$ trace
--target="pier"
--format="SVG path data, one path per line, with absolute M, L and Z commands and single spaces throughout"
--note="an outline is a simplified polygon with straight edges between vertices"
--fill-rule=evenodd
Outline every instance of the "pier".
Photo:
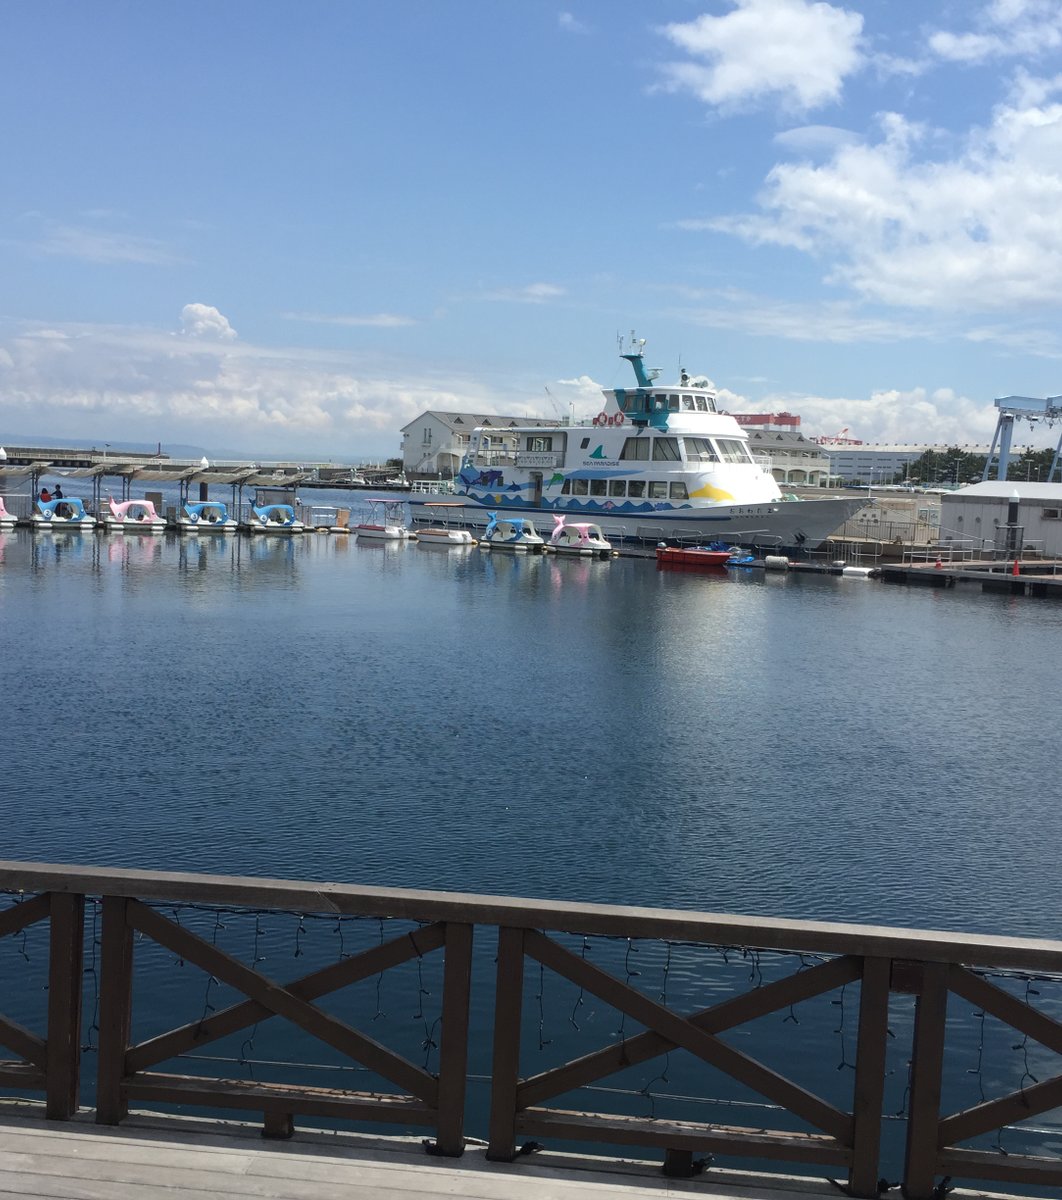
M 337 1195 L 370 1161 L 345 1135 L 311 1128 L 422 1128 L 420 1160 L 406 1137 L 390 1144 L 392 1179 L 412 1169 L 415 1181 L 374 1186 L 414 1195 L 568 1196 L 576 1159 L 554 1157 L 567 1142 L 633 1156 L 641 1165 L 603 1157 L 578 1165 L 585 1188 L 614 1173 L 600 1193 L 765 1197 L 830 1196 L 832 1178 L 851 1197 L 877 1197 L 892 1163 L 908 1200 L 936 1200 L 950 1181 L 1062 1187 L 1062 1158 L 1057 1149 L 1026 1153 L 1013 1140 L 1021 1123 L 1062 1106 L 1062 1076 L 1015 1062 L 1013 1084 L 981 1079 L 982 1100 L 951 1110 L 948 1097 L 954 1006 L 971 1006 L 1005 1026 L 1007 1040 L 1036 1044 L 1039 1054 L 1062 1055 L 1062 1022 L 1039 997 L 1062 978 L 1062 943 L 1054 941 L 338 884 L 9 862 L 0 862 L 0 944 L 14 938 L 20 953 L 7 959 L 0 1043 L 16 1056 L 0 1064 L 0 1088 L 41 1105 L 46 1122 L 3 1123 L 0 1171 L 22 1162 L 15 1195 L 154 1195 L 149 1191 L 83 1190 L 48 1191 L 30 1168 L 62 1150 L 75 1175 L 90 1160 L 94 1172 L 183 1171 L 188 1194 Z M 755 1125 L 674 1119 L 645 1087 L 631 1094 L 641 1111 L 616 1106 L 615 1081 L 636 1065 L 682 1053 L 761 1098 Z M 535 1025 L 542 1045 L 546 976 L 583 1002 L 608 1005 L 632 1025 L 621 1036 L 532 1072 L 525 1065 Z M 751 963 L 736 986 L 691 1013 L 669 1000 L 667 984 L 642 981 L 629 956 L 654 944 L 672 954 L 693 951 Z M 408 965 L 420 1008 L 432 997 L 421 1064 L 385 1043 L 386 1026 L 374 1026 L 372 989 L 367 1006 L 335 1008 L 326 999 L 366 979 L 381 981 Z M 259 1026 L 273 1017 L 336 1058 L 328 1086 L 304 1082 L 314 1068 L 289 1061 L 275 1080 L 248 1071 Z M 796 1011 L 809 1001 L 840 1004 L 843 1076 L 828 1099 L 806 1084 L 818 1054 Z M 328 956 L 286 980 L 267 941 L 270 913 L 295 919 L 294 957 L 307 953 L 306 921 L 325 922 L 334 939 Z M 890 1050 L 909 1063 L 899 1144 L 884 1100 Z M 249 1184 L 258 1176 L 301 1179 L 324 1145 L 328 1192 Z M 158 998 L 176 986 L 186 1001 L 186 1018 L 172 1028 L 143 1032 Z M 756 1023 L 771 1015 L 787 1044 L 784 1071 L 764 1060 Z M 215 1119 L 181 1127 L 136 1115 L 159 1104 Z M 245 1131 L 216 1123 L 219 1111 L 255 1121 L 266 1146 L 252 1151 Z M 488 1100 L 480 1118 L 469 1104 L 472 1059 L 482 1064 Z M 726 1165 L 734 1159 L 781 1166 L 738 1183 Z M 369 1073 L 370 1087 L 350 1088 L 343 1063 Z M 1012 1145 L 985 1145 L 984 1137 L 1005 1126 Z M 767 974 L 762 959 L 782 955 L 784 969 Z M 44 941 L 43 958 L 29 952 L 29 931 Z M 473 940 L 482 948 L 474 971 Z

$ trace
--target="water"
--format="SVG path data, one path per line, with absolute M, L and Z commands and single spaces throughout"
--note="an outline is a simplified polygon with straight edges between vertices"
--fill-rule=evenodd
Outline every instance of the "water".
M 745 573 L 716 577 L 658 571 L 646 561 L 587 562 L 363 543 L 317 535 L 297 539 L 41 536 L 3 535 L 0 616 L 9 739 L 5 751 L 6 857 L 281 876 L 1057 937 L 1061 811 L 1051 721 L 1062 609 L 1024 599 L 886 587 L 872 582 Z
M 1060 938 L 1058 907 L 1062 821 L 1052 721 L 1062 609 L 1043 601 L 813 576 L 666 572 L 643 560 L 575 561 L 325 537 L 193 538 L 16 533 L 0 535 L 0 647 L 5 696 L 4 858 L 286 877 Z M 646 989 L 703 1005 L 776 969 L 770 962 L 642 946 L 636 961 Z M 539 1014 L 547 1034 L 524 1048 L 547 1064 L 625 1032 L 606 1006 L 580 1009 L 577 991 L 530 975 L 528 1028 Z M 372 945 L 384 929 L 342 930 L 275 917 L 261 931 L 269 969 L 284 979 L 335 954 L 338 936 Z M 798 1036 L 822 1058 L 812 1085 L 828 1095 L 854 1045 L 854 999 L 846 1018 L 824 997 Z M 439 992 L 435 976 L 398 982 L 396 1042 L 434 1053 L 418 995 Z M 145 970 L 158 976 L 161 997 L 138 1037 L 185 1019 L 172 955 L 144 953 Z M 645 1112 L 644 1088 L 703 1095 L 704 1082 L 672 1059 L 669 1082 L 659 1083 L 659 1062 L 629 1088 L 620 1110 Z M 1004 1032 L 977 1079 L 992 1093 L 1017 1086 L 1027 1061 Z M 208 913 L 200 931 L 247 959 L 259 936 L 250 917 L 220 932 Z M 954 1076 L 968 1090 L 979 1026 L 968 1012 Z M 473 1013 L 472 1071 L 487 1073 L 489 1011 Z M 789 1042 L 777 1033 L 754 1049 L 784 1071 Z M 629 974 L 623 948 L 596 942 L 593 960 Z M 204 1012 L 224 1001 L 204 975 L 191 1004 Z M 298 1040 L 281 1032 L 262 1057 L 293 1058 Z M 909 1046 L 910 1002 L 896 998 L 893 1026 Z M 901 1048 L 886 1106 L 904 1103 Z M 482 1126 L 486 1086 L 473 1087 L 469 1110 Z M 489 984 L 492 950 L 481 944 L 477 976 Z M 251 1054 L 238 1036 L 226 1052 L 237 1062 Z M 686 1120 L 706 1117 L 675 1100 L 674 1113 Z M 724 1123 L 751 1123 L 722 1109 Z

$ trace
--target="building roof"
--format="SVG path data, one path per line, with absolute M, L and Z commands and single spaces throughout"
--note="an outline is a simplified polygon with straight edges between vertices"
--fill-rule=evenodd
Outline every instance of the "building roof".
M 942 499 L 946 501 L 953 500 L 1003 500 L 1008 501 L 1016 494 L 1020 500 L 1044 500 L 1062 504 L 1062 483 L 1046 483 L 1012 479 L 1004 481 L 989 480 L 970 485 L 953 492 L 945 493 Z
M 791 430 L 763 429 L 752 427 L 745 427 L 751 444 L 755 444 L 756 448 L 771 451 L 788 451 L 798 450 L 802 453 L 812 453 L 827 457 L 826 448 L 799 432 Z
M 426 416 L 432 417 L 447 427 L 453 432 L 467 433 L 478 427 L 490 427 L 502 429 L 540 426 L 546 423 L 541 417 L 523 417 L 494 414 L 483 414 L 460 412 L 449 412 L 434 410 L 426 410 L 411 422 L 401 427 L 400 432 L 404 432 Z

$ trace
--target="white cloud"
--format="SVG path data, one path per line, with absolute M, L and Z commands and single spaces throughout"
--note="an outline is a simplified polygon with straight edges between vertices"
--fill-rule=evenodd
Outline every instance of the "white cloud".
M 864 59 L 860 46 L 863 16 L 828 3 L 809 0 L 731 0 L 733 10 L 720 17 L 705 14 L 688 23 L 666 25 L 661 33 L 690 56 L 688 60 L 664 65 L 667 90 L 689 92 L 711 106 L 740 109 L 776 99 L 797 110 L 810 110 L 838 100 L 846 77 L 862 68 Z
M 128 233 L 86 228 L 54 223 L 47 223 L 42 234 L 32 245 L 36 250 L 52 256 L 77 259 L 98 264 L 134 263 L 144 265 L 172 265 L 180 260 L 164 243 L 156 239 Z
M 246 453 L 272 457 L 329 455 L 350 461 L 399 453 L 399 428 L 426 409 L 513 413 L 528 412 L 527 396 L 505 389 L 496 378 L 484 383 L 448 370 L 437 375 L 429 366 L 411 372 L 409 362 L 374 364 L 345 352 L 262 347 L 223 337 L 174 336 L 171 331 L 143 328 L 80 325 L 56 328 L 24 327 L 0 332 L 0 364 L 6 425 L 34 436 L 181 442 L 246 449 Z M 208 327 L 231 329 L 221 313 L 204 305 Z M 184 310 L 181 324 L 196 326 L 198 317 Z M 545 395 L 535 411 L 549 412 Z
M 857 144 L 861 139 L 852 131 L 825 125 L 806 125 L 781 132 L 774 136 L 774 142 L 785 149 L 798 154 L 820 156 L 833 154 L 841 146 Z
M 383 313 L 364 315 L 330 315 L 294 312 L 286 312 L 281 314 L 284 319 L 309 323 L 350 327 L 392 328 L 412 326 L 418 323 L 414 318 L 397 314 Z
M 185 304 L 181 313 L 182 333 L 188 337 L 224 341 L 236 340 L 237 334 L 225 316 L 215 307 L 198 303 Z
M 995 426 L 995 410 L 947 388 L 931 390 L 918 387 L 910 390 L 885 390 L 873 392 L 868 398 L 825 397 L 810 395 L 779 394 L 763 401 L 763 411 L 777 411 L 777 406 L 799 414 L 802 420 L 802 430 L 812 435 L 831 434 L 847 426 L 851 435 L 868 443 L 905 444 L 969 444 L 990 442 Z
M 590 32 L 589 27 L 570 12 L 566 11 L 562 11 L 558 16 L 558 25 L 564 32 L 579 34 L 586 34 Z
M 540 304 L 552 299 L 558 298 L 566 294 L 566 290 L 562 287 L 547 283 L 539 282 L 520 288 L 512 288 L 493 290 L 484 294 L 482 298 L 496 301 Z
M 987 128 L 972 130 L 954 158 L 919 158 L 929 141 L 928 132 L 893 113 L 882 117 L 883 136 L 876 144 L 841 146 L 826 164 L 786 163 L 773 167 L 759 198 L 761 213 L 684 224 L 733 234 L 753 243 L 790 247 L 828 260 L 827 282 L 853 287 L 863 297 L 898 306 L 958 311 L 992 310 L 1056 302 L 1062 292 L 1062 122 L 1062 77 L 1043 81 L 1021 76 L 1010 101 L 997 107 Z
M 992 58 L 1017 57 L 1037 58 L 1056 51 L 1062 46 L 1062 8 L 1057 0 L 993 0 L 986 4 L 961 10 L 973 13 L 973 30 L 962 32 L 935 30 L 928 38 L 930 50 L 944 60 L 971 64 L 985 61 Z

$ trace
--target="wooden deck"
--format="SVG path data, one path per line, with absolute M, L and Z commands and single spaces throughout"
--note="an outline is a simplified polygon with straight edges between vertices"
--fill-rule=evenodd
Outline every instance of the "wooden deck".
M 844 1194 L 827 1181 L 712 1170 L 690 1180 L 665 1179 L 657 1164 L 604 1160 L 544 1151 L 509 1165 L 487 1162 L 481 1146 L 469 1148 L 460 1160 L 427 1157 L 415 1140 L 304 1133 L 286 1142 L 264 1141 L 256 1128 L 240 1124 L 155 1116 L 131 1116 L 120 1129 L 95 1125 L 89 1112 L 67 1122 L 47 1121 L 23 1105 L 5 1105 L 0 1111 L 0 1198 L 43 1200 L 210 1200 L 247 1197 L 257 1200 L 430 1200 L 441 1197 L 466 1197 L 475 1200 L 579 1200 L 695 1196 L 705 1200 L 835 1200 Z M 1015 1200 L 996 1193 L 957 1190 L 948 1194 L 956 1200 Z

